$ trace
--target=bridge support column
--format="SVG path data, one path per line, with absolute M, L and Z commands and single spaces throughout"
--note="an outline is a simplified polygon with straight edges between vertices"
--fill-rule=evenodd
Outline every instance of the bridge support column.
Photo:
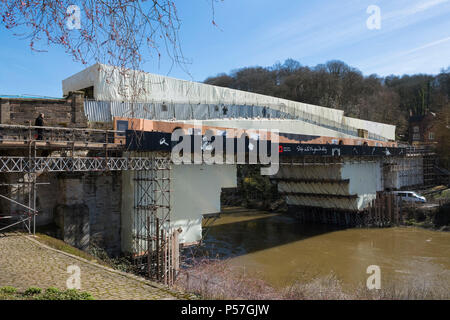
M 286 197 L 286 201 L 290 213 L 296 216 L 303 222 L 310 222 L 350 226 L 377 225 L 383 225 L 386 218 L 383 213 L 382 217 L 375 217 L 372 208 L 376 199 L 380 197 L 380 192 L 384 191 L 382 159 L 346 158 L 330 158 L 325 160 L 317 158 L 309 158 L 282 165 L 277 175 L 271 178 L 278 183 L 278 191 Z M 376 202 L 378 213 L 384 210 L 380 202 Z

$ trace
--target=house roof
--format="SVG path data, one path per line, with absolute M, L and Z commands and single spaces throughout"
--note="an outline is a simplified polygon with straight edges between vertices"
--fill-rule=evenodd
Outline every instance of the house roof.
M 0 100 L 1 98 L 8 99 L 33 99 L 52 100 L 59 100 L 63 98 L 61 98 L 44 96 L 30 95 L 8 95 L 0 94 Z

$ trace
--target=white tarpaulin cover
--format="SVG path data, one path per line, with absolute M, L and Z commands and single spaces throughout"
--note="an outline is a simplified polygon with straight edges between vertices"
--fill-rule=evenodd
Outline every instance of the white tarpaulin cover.
M 187 104 L 212 105 L 238 105 L 254 107 L 253 115 L 262 113 L 263 107 L 268 107 L 270 114 L 280 112 L 293 115 L 294 118 L 312 117 L 318 119 L 318 124 L 329 122 L 334 122 L 357 129 L 365 129 L 374 134 L 390 140 L 395 140 L 395 126 L 363 120 L 345 117 L 342 110 L 328 108 L 238 90 L 214 86 L 201 83 L 171 78 L 164 76 L 137 71 L 122 72 L 119 68 L 100 64 L 96 64 L 62 81 L 64 96 L 70 92 L 92 87 L 94 88 L 94 99 L 98 101 L 136 102 L 149 103 Z M 198 110 L 194 109 L 194 118 L 205 119 L 209 116 L 203 107 Z M 215 111 L 214 106 L 210 106 L 210 118 Z M 168 119 L 174 111 L 168 110 Z M 149 113 L 148 109 L 140 112 Z

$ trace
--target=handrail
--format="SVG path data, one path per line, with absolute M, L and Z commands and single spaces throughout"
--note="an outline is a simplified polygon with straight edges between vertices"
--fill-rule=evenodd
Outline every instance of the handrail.
M 0 142 L 40 142 L 76 143 L 78 142 L 85 143 L 118 144 L 114 141 L 118 133 L 122 134 L 126 131 L 112 130 L 108 130 L 85 128 L 74 128 L 58 127 L 22 125 L 0 124 Z M 35 136 L 36 131 L 41 138 Z
M 62 131 L 86 131 L 102 133 L 123 133 L 126 131 L 116 130 L 103 129 L 81 128 L 59 127 L 37 126 L 16 125 L 4 124 L 0 124 L 0 128 L 7 128 L 28 129 L 40 129 Z

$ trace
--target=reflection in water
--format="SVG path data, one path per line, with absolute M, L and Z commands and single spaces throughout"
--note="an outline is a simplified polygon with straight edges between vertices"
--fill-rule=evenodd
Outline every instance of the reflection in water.
M 292 284 L 295 280 L 308 281 L 314 278 L 328 275 L 332 272 L 336 274 L 346 288 L 365 285 L 368 275 L 365 271 L 369 265 L 378 265 L 381 269 L 382 284 L 412 284 L 412 281 L 428 285 L 437 282 L 450 288 L 450 233 L 429 231 L 421 229 L 409 228 L 363 229 L 340 229 L 335 226 L 307 224 L 301 224 L 289 216 L 273 214 L 245 213 L 224 214 L 211 226 L 201 250 L 211 257 L 230 258 L 232 265 L 241 266 L 250 274 L 257 275 L 276 287 L 282 287 Z

